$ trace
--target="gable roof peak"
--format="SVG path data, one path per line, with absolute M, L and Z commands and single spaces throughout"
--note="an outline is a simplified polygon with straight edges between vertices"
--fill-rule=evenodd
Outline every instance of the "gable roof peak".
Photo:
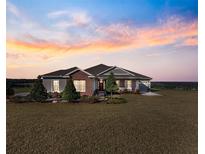
M 86 69 L 84 70 L 95 76 L 96 75 L 99 73 L 108 69 L 113 66 L 108 66 L 104 64 L 99 64 L 97 65 L 96 65 L 92 67 Z
M 100 63 L 102 64 L 95 65 L 94 67 L 99 66 L 109 66 L 104 64 Z

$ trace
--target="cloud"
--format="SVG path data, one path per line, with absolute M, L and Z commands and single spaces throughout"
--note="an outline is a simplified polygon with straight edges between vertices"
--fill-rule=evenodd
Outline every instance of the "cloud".
M 58 10 L 60 11 L 56 11 L 48 13 L 48 15 L 46 15 L 50 18 L 56 18 L 69 15 L 69 11 L 67 10 Z
M 25 54 L 15 53 L 8 53 L 7 51 L 6 56 L 7 58 L 12 59 L 18 59 L 24 55 Z
M 19 68 L 19 69 L 24 68 L 28 68 L 40 66 L 39 64 L 8 64 L 7 67 L 8 69 L 12 69 Z
M 194 46 L 198 45 L 198 41 L 197 37 L 193 37 L 185 39 L 183 43 L 182 44 L 182 45 L 187 46 Z
M 17 17 L 20 17 L 21 15 L 21 14 L 17 7 L 13 4 L 8 1 L 7 0 L 6 6 L 7 10 L 11 13 Z
M 166 45 L 174 43 L 178 43 L 176 42 L 181 39 L 193 37 L 198 35 L 197 32 L 197 21 L 182 21 L 184 20 L 178 17 L 171 17 L 163 21 L 161 21 L 156 25 L 154 25 L 146 27 L 139 28 L 134 26 L 132 26 L 125 24 L 113 24 L 106 27 L 99 28 L 98 31 L 102 33 L 103 35 L 111 40 L 114 40 L 120 42 L 127 42 L 131 44 L 138 44 L 138 47 L 147 46 L 147 47 L 152 46 Z
M 73 23 L 68 21 L 61 21 L 57 23 L 52 26 L 62 29 L 64 29 L 77 25 Z
M 73 43 L 63 43 L 48 41 L 41 40 L 34 37 L 29 36 L 29 38 L 32 38 L 32 42 L 28 42 L 28 40 L 8 39 L 7 42 L 7 49 L 15 49 L 19 51 L 28 52 L 44 52 L 51 53 L 52 56 L 56 54 L 65 53 L 73 54 L 81 52 L 90 52 L 101 51 L 106 52 L 122 50 L 124 49 L 137 48 L 160 46 L 172 44 L 177 44 L 178 41 L 186 39 L 183 45 L 197 45 L 197 41 L 192 38 L 197 36 L 197 25 L 196 21 L 189 22 L 185 22 L 177 19 L 173 21 L 169 21 L 157 26 L 151 27 L 138 28 L 136 27 L 124 24 L 114 24 L 107 26 L 102 26 L 96 30 L 97 36 L 99 36 L 94 39 L 82 40 L 80 39 Z
M 84 12 L 80 11 L 82 12 L 77 12 L 71 13 L 71 16 L 74 22 L 78 24 L 76 25 L 85 25 L 89 23 L 90 23 L 91 19 L 90 15 L 89 17 L 88 14 L 85 12 Z
M 156 52 L 148 54 L 145 56 L 152 57 L 161 56 L 173 54 L 177 52 L 176 50 L 171 50 L 173 51 L 161 52 Z
M 197 30 L 197 20 L 187 21 L 180 17 L 174 16 L 161 20 L 155 24 L 142 27 L 124 22 L 107 24 L 98 24 L 89 16 L 87 12 L 82 10 L 74 11 L 62 10 L 48 13 L 48 17 L 52 20 L 52 26 L 44 26 L 39 23 L 32 20 L 24 15 L 15 5 L 8 3 L 9 11 L 17 16 L 22 20 L 17 21 L 15 27 L 10 28 L 7 34 L 7 53 L 11 50 L 17 53 L 27 53 L 31 54 L 35 53 L 44 54 L 39 58 L 48 59 L 57 56 L 76 54 L 80 53 L 99 52 L 103 53 L 106 52 L 116 52 L 131 49 L 149 48 L 149 47 L 169 45 L 181 46 L 188 45 L 197 45 L 197 41 L 196 39 L 198 35 Z
M 51 26 L 47 26 L 40 24 L 40 23 L 33 20 L 32 17 L 29 16 L 12 3 L 11 2 L 7 2 L 7 12 L 7 39 L 10 40 L 26 40 L 26 41 L 31 43 L 34 42 L 48 42 L 65 43 L 71 41 L 73 41 L 72 40 L 68 34 L 64 31 L 56 30 L 57 29 Z M 11 11 L 11 10 L 15 10 L 16 11 Z M 14 15 L 17 14 L 19 15 Z
M 57 22 L 52 26 L 64 29 L 67 28 L 77 26 L 85 26 L 91 23 L 92 19 L 87 13 L 86 11 L 80 10 L 69 10 L 71 11 L 65 10 L 59 10 L 61 11 L 56 11 L 48 13 L 48 15 L 47 15 L 49 18 L 57 20 Z

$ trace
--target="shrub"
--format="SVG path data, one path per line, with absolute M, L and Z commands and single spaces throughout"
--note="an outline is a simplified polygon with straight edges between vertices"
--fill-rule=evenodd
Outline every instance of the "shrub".
M 119 97 L 114 97 L 116 98 L 109 99 L 107 100 L 107 104 L 120 104 L 127 103 L 126 99 Z
M 99 102 L 99 101 L 97 96 L 85 96 L 81 97 L 80 101 L 84 103 L 95 103 Z
M 67 82 L 66 86 L 62 94 L 62 98 L 65 100 L 69 101 L 70 102 L 74 101 L 80 98 L 80 93 L 75 91 L 77 90 L 76 89 L 73 83 L 72 79 L 69 79 Z
M 108 76 L 105 86 L 106 91 L 110 93 L 111 95 L 112 98 L 112 94 L 118 90 L 119 89 L 116 83 L 115 78 L 113 73 L 111 72 L 112 73 Z
M 97 96 L 99 92 L 98 88 L 97 90 L 96 88 L 93 93 L 93 96 Z
M 60 93 L 56 92 L 55 92 L 51 94 L 52 98 L 60 98 Z
M 76 98 L 79 99 L 80 99 L 81 95 L 80 97 L 80 92 L 76 92 Z
M 43 86 L 41 78 L 40 80 L 40 75 L 36 81 L 35 81 L 33 86 L 31 90 L 31 98 L 35 100 L 36 101 L 40 102 L 44 102 L 48 97 L 47 91 L 44 86 Z
M 52 98 L 52 92 L 49 92 L 48 94 L 48 98 Z
M 91 99 L 91 103 L 98 103 L 99 102 L 99 98 L 96 96 L 92 96 Z
M 139 90 L 133 91 L 134 90 L 123 89 L 125 90 L 121 91 L 121 94 L 133 94 L 140 93 L 140 91 Z

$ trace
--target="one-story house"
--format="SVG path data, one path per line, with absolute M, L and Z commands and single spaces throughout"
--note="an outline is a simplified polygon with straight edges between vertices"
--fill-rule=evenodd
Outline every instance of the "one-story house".
M 43 84 L 44 86 L 47 90 L 47 92 L 62 92 L 66 86 L 67 80 L 71 78 L 77 91 L 82 95 L 86 95 L 90 96 L 93 95 L 96 90 L 99 91 L 105 91 L 105 85 L 107 77 L 109 76 L 111 72 L 113 73 L 120 91 L 136 91 L 138 90 L 143 91 L 149 89 L 151 86 L 150 77 L 140 74 L 134 72 L 126 69 L 115 66 L 109 66 L 102 64 L 100 64 L 83 70 L 77 67 L 73 67 L 68 69 L 55 71 L 47 74 L 41 75 L 41 79 L 43 80 Z

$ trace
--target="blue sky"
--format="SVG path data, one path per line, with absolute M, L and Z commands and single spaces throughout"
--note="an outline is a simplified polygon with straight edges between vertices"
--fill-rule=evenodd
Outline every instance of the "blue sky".
M 159 0 L 155 1 L 151 0 L 64 0 L 9 0 L 7 3 L 7 77 L 20 78 L 35 78 L 37 75 L 46 73 L 53 70 L 77 66 L 84 68 L 100 63 L 104 63 L 110 65 L 117 65 L 150 76 L 155 80 L 184 81 L 197 81 L 197 65 L 198 35 L 197 31 L 198 19 L 198 1 L 194 0 Z
M 155 1 L 151 0 L 111 0 L 113 1 L 107 0 L 61 0 L 32 0 L 26 1 L 28 0 L 12 0 L 12 3 L 18 6 L 23 9 L 28 13 L 33 16 L 32 17 L 36 19 L 41 20 L 43 14 L 44 15 L 49 12 L 65 9 L 69 10 L 78 9 L 88 10 L 90 14 L 94 17 L 98 18 L 98 17 L 106 22 L 110 22 L 114 21 L 114 22 L 123 20 L 126 21 L 133 20 L 137 23 L 145 24 L 149 23 L 156 22 L 157 19 L 162 18 L 166 16 L 177 15 L 183 16 L 183 17 L 191 20 L 196 19 L 198 15 L 197 11 L 198 11 L 198 0 L 159 0 Z

